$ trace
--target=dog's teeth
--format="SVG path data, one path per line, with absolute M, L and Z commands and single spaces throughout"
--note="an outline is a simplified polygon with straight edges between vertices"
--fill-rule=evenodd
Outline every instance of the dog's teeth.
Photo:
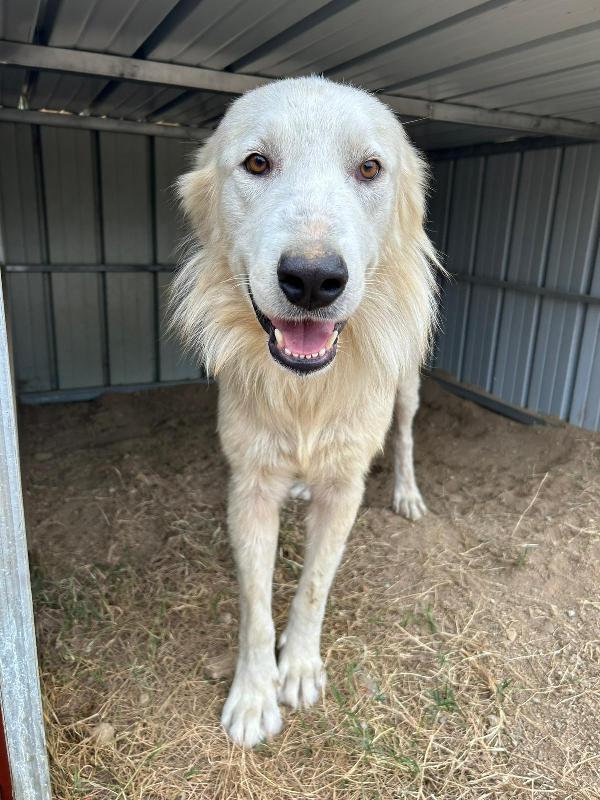
M 301 359 L 304 359 L 305 357 L 305 355 L 303 354 L 298 354 L 297 357 Z
M 322 348 L 318 353 L 318 355 L 322 357 L 326 352 L 326 348 Z
M 299 354 L 294 352 L 292 352 L 291 355 L 296 358 L 299 358 Z
M 274 330 L 274 335 L 278 345 L 281 347 L 284 345 L 284 339 L 282 334 L 276 327 Z
M 312 358 L 312 354 L 306 354 L 303 356 L 307 359 L 308 359 Z
M 286 355 L 290 356 L 292 355 L 291 351 L 287 348 L 284 348 L 284 351 Z
M 333 346 L 337 339 L 338 335 L 338 331 L 334 331 L 331 335 L 327 343 L 326 348 L 329 349 Z

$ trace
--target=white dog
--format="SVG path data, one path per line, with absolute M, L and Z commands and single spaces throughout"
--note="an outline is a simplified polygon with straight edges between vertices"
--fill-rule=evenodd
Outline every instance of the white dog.
M 397 421 L 394 509 L 414 520 L 426 511 L 413 476 L 411 423 L 418 404 L 418 371 L 428 347 L 435 311 L 434 250 L 424 231 L 424 166 L 389 108 L 364 91 L 315 77 L 278 81 L 249 92 L 232 104 L 214 134 L 198 154 L 194 169 L 180 179 L 180 193 L 197 244 L 174 282 L 174 323 L 219 381 L 219 435 L 231 469 L 228 515 L 230 535 L 238 571 L 241 609 L 238 664 L 221 719 L 233 740 L 250 747 L 281 729 L 279 701 L 295 708 L 316 703 L 325 681 L 320 654 L 320 634 L 328 593 L 362 498 L 365 478 L 373 455 L 381 449 L 396 405 Z M 278 537 L 279 508 L 298 479 L 311 491 L 304 569 L 276 658 L 271 606 L 271 584 Z

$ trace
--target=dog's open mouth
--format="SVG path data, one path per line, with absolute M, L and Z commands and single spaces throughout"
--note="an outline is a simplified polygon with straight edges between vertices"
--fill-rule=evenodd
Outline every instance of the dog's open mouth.
M 252 300 L 257 319 L 268 335 L 268 344 L 269 350 L 274 359 L 287 368 L 303 374 L 318 371 L 332 362 L 336 354 L 339 334 L 345 323 L 326 320 L 318 320 L 308 319 L 300 321 L 287 320 L 275 318 L 269 320 L 257 307 Z

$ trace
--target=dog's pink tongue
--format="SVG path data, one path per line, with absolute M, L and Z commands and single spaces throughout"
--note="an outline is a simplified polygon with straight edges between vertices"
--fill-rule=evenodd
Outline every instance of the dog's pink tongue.
M 305 321 L 296 323 L 286 320 L 273 319 L 272 323 L 282 334 L 284 338 L 284 346 L 293 353 L 305 355 L 316 353 L 327 345 L 329 339 L 334 330 L 335 323 L 331 321 L 320 322 L 316 321 Z

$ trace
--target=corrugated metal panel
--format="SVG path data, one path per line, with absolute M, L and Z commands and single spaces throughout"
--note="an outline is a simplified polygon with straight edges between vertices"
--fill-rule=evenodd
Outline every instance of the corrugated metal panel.
M 103 346 L 104 336 L 102 315 L 103 301 L 103 290 L 101 276 L 97 274 L 72 274 L 58 273 L 52 275 L 54 321 L 56 333 L 58 384 L 61 389 L 104 385 Z
M 187 14 L 181 14 L 168 28 L 168 32 L 153 45 L 148 47 L 145 54 L 147 58 L 191 65 L 200 65 L 214 69 L 224 69 L 258 46 L 326 3 L 326 0 L 305 0 L 301 3 L 290 3 L 286 0 L 251 0 L 241 3 L 237 0 L 206 0 L 191 7 Z M 155 112 L 180 96 L 184 102 L 190 93 L 179 90 L 123 83 L 109 96 L 94 108 L 95 113 L 107 113 L 127 118 L 140 119 Z M 221 115 L 228 101 L 227 96 L 193 95 L 198 105 L 203 99 L 212 100 L 215 110 L 210 116 Z M 186 105 L 187 115 L 186 124 L 198 124 L 200 120 L 195 105 Z M 175 120 L 173 113 L 158 117 L 162 120 Z
M 173 335 L 169 333 L 167 326 L 167 311 L 169 295 L 169 289 L 172 279 L 172 275 L 161 272 L 158 276 L 159 284 L 159 310 L 161 330 L 160 343 L 160 381 L 167 381 L 194 380 L 202 373 L 192 357 L 183 351 Z
M 586 316 L 581 344 L 581 348 L 569 420 L 573 424 L 600 431 L 600 308 L 589 308 Z
M 48 44 L 55 47 L 71 47 L 84 50 L 115 53 L 133 53 L 176 4 L 178 0 L 152 0 L 152 2 L 140 2 L 140 0 L 60 0 Z
M 157 263 L 164 264 L 172 264 L 176 262 L 178 248 L 181 243 L 184 227 L 173 189 L 176 179 L 189 167 L 193 153 L 198 146 L 171 139 L 155 138 L 154 143 L 155 173 L 155 223 Z M 185 380 L 197 378 L 199 374 L 198 366 L 190 356 L 183 353 L 180 346 L 169 333 L 167 321 L 168 288 L 172 279 L 171 275 L 162 273 L 157 276 L 159 301 L 158 309 L 160 332 L 160 380 L 165 381 Z
M 104 52 L 119 55 L 132 55 L 159 24 L 173 7 L 178 0 L 154 0 L 150 3 L 137 0 L 63 0 L 58 4 L 56 15 L 48 41 L 49 46 Z M 83 78 L 45 72 L 37 76 L 29 101 L 31 108 L 53 108 L 79 112 L 87 108 L 107 83 L 105 79 Z
M 40 214 L 33 135 L 33 130 L 30 125 L 0 124 L 0 189 L 3 245 L 6 260 L 13 263 L 36 264 L 43 262 L 42 243 L 42 232 L 40 226 Z
M 13 67 L 2 66 L 0 70 L 0 105 L 7 107 L 18 107 L 22 89 L 26 78 L 26 74 L 25 70 Z
M 439 257 L 444 261 L 445 257 L 447 237 L 449 225 L 453 178 L 454 174 L 454 161 L 439 161 L 432 164 L 428 203 L 426 229 L 438 252 Z M 434 344 L 428 359 L 428 366 L 433 366 L 439 358 L 439 331 L 436 329 Z
M 174 123 L 198 125 L 204 126 L 206 120 L 218 119 L 225 111 L 230 103 L 236 98 L 232 95 L 220 93 L 187 92 L 182 94 L 179 100 L 163 111 L 150 113 L 150 119 Z
M 17 3 L 13 2 L 5 2 L 0 10 L 0 39 L 17 42 L 32 43 L 40 7 L 40 0 L 21 0 Z M 19 101 L 21 90 L 27 79 L 27 71 L 23 69 L 2 67 L 0 71 L 0 105 L 12 107 L 16 107 Z
M 300 31 L 291 40 L 286 38 L 277 46 L 264 53 L 258 52 L 255 58 L 245 60 L 243 71 L 274 75 L 305 74 L 314 71 L 338 72 L 338 65 L 363 57 L 397 39 L 413 36 L 424 29 L 481 4 L 481 0 L 450 0 L 444 3 L 424 3 L 419 0 L 406 0 L 401 3 L 390 3 L 386 0 L 360 0 L 349 5 L 336 14 L 332 14 L 315 26 Z
M 179 344 L 166 338 L 164 287 L 171 274 L 157 274 L 155 265 L 162 262 L 168 270 L 175 262 L 176 244 L 182 232 L 177 216 L 178 210 L 169 188 L 185 168 L 194 144 L 169 138 L 155 140 L 144 136 L 89 132 L 3 123 L 0 127 L 0 220 L 7 264 L 58 264 L 61 270 L 47 273 L 7 273 L 6 278 L 14 336 L 18 387 L 21 392 L 40 392 L 50 390 L 195 379 L 201 375 L 197 366 L 182 354 Z M 97 265 L 99 271 L 82 274 L 79 265 Z M 104 271 L 109 264 L 120 265 L 118 272 Z M 138 266 L 137 271 L 123 271 L 121 265 Z M 75 272 L 64 271 L 64 264 L 73 264 Z
M 32 109 L 54 109 L 76 113 L 88 109 L 94 99 L 106 84 L 105 80 L 100 78 L 82 77 L 51 72 L 40 72 L 34 82 L 27 106 Z
M 598 21 L 598 7 L 594 0 L 573 4 L 566 22 L 564 0 L 527 0 L 527 2 L 514 2 L 482 3 L 471 13 L 460 14 L 443 26 L 435 27 L 432 31 L 420 30 L 418 36 L 405 43 L 403 35 L 395 45 L 334 69 L 333 75 L 360 82 L 368 88 L 383 88 L 392 93 L 397 90 L 400 78 L 403 86 L 409 79 L 477 57 L 490 56 L 490 36 L 504 48 L 517 46 L 564 30 L 567 25 L 571 28 Z
M 525 79 L 521 76 L 515 82 L 507 82 L 493 88 L 489 88 L 482 91 L 462 96 L 460 100 L 461 103 L 489 108 L 498 108 L 523 104 L 529 109 L 529 102 L 533 99 L 537 101 L 546 100 L 571 91 L 573 84 L 577 85 L 579 90 L 596 89 L 600 83 L 600 61 L 595 62 L 560 70 L 555 68 L 548 73 Z M 596 44 L 600 46 L 600 32 L 596 32 Z
M 166 38 L 149 51 L 148 58 L 191 65 L 200 65 L 214 69 L 224 69 L 267 41 L 326 4 L 328 0 L 305 0 L 301 3 L 291 3 L 286 0 L 247 0 L 241 4 L 238 0 L 206 0 L 194 6 L 190 13 L 171 30 Z
M 152 382 L 155 378 L 155 350 L 157 345 L 156 312 L 154 301 L 154 275 L 146 273 L 126 273 L 112 274 L 108 273 L 106 277 L 107 318 L 110 372 L 110 383 L 114 385 Z
M 516 195 L 517 180 L 521 157 L 519 152 L 488 157 L 486 165 L 473 275 L 501 279 L 505 278 Z M 492 287 L 473 285 L 470 299 L 463 366 L 461 376 L 464 381 L 490 389 L 495 356 L 495 351 L 503 297 L 503 290 Z
M 116 88 L 99 101 L 94 104 L 94 114 L 109 115 L 113 117 L 137 120 L 143 120 L 151 115 L 155 110 L 168 104 L 181 95 L 181 88 L 158 87 L 150 85 L 123 81 L 114 87 Z M 161 115 L 161 120 L 165 119 Z
M 561 153 L 557 147 L 552 149 L 526 152 L 523 157 L 507 275 L 509 281 L 541 286 L 545 268 L 556 196 Z M 492 388 L 492 392 L 517 405 L 525 405 L 527 396 L 540 303 L 540 298 L 507 289 L 504 299 Z
M 50 317 L 51 306 L 48 290 L 47 276 L 40 274 L 11 274 L 6 276 L 7 300 L 10 311 L 10 322 L 12 327 L 15 362 L 18 366 L 17 391 L 41 391 L 51 389 L 53 381 L 52 362 L 51 322 Z
M 583 293 L 587 292 L 596 247 L 600 198 L 600 146 L 587 146 L 568 148 L 565 153 L 553 226 L 545 287 Z M 578 352 L 580 345 L 584 315 L 584 306 L 571 302 L 545 298 L 542 303 L 537 343 L 534 358 L 528 404 L 542 411 L 562 417 L 568 415 Z
M 593 429 L 600 430 L 600 307 L 588 307 L 586 316 L 572 403 L 569 420 L 574 424 Z M 600 242 L 599 240 L 590 290 L 590 294 L 595 297 L 600 297 Z
M 600 428 L 600 307 L 585 302 L 586 294 L 600 299 L 600 255 L 597 248 L 600 229 L 600 145 L 581 145 L 488 156 L 480 206 L 473 169 L 474 158 L 454 160 L 454 183 L 447 241 L 449 270 L 459 275 L 458 283 L 445 289 L 445 333 L 440 338 L 437 365 L 465 381 L 484 387 L 505 400 L 560 417 L 585 427 Z M 478 244 L 472 261 L 469 257 L 475 238 Z M 436 174 L 445 162 L 435 162 Z
M 513 47 L 504 48 L 504 42 L 496 42 L 503 48 L 498 52 L 486 53 L 482 55 L 439 70 L 430 71 L 416 79 L 396 83 L 399 93 L 435 100 L 451 99 L 452 101 L 468 103 L 469 97 L 495 87 L 587 63 L 597 58 L 598 40 L 600 33 L 600 23 L 593 22 L 587 25 L 560 31 L 554 34 Z
M 43 237 L 40 223 L 39 188 L 35 175 L 36 163 L 32 127 L 8 124 L 0 127 L 0 223 L 6 261 L 34 264 L 43 262 Z M 16 362 L 19 366 L 18 389 L 35 391 L 49 389 L 52 385 L 52 339 L 49 315 L 50 306 L 49 283 L 46 275 L 6 275 L 7 298 L 10 309 L 10 318 Z
M 98 205 L 96 193 L 95 151 L 93 134 L 87 131 L 65 130 L 42 126 L 40 131 L 48 243 L 50 263 L 95 264 L 101 261 L 99 237 Z M 103 293 L 101 277 L 97 275 L 81 275 L 61 273 L 51 276 L 52 289 L 58 382 L 60 388 L 97 385 L 103 383 L 102 348 Z
M 484 163 L 484 158 L 461 159 L 455 164 L 450 215 L 450 224 L 446 249 L 446 267 L 451 272 L 472 274 L 475 253 L 477 222 L 480 205 Z M 443 302 L 442 335 L 439 341 L 436 366 L 457 375 L 461 375 L 468 306 L 471 288 L 467 283 L 446 283 L 443 292 Z
M 174 188 L 176 179 L 190 168 L 193 155 L 197 149 L 197 145 L 166 138 L 154 138 L 155 184 L 155 227 L 157 264 L 174 264 L 177 259 L 177 249 L 185 232 Z
M 431 171 L 430 189 L 428 201 L 427 230 L 430 237 L 438 250 L 443 253 L 446 249 L 446 244 L 449 221 L 453 172 L 454 164 L 450 161 L 438 161 L 433 164 Z
M 103 219 L 104 261 L 108 264 L 150 264 L 154 261 L 151 205 L 150 164 L 150 139 L 142 136 L 104 132 L 99 134 L 101 187 Z M 156 332 L 154 290 L 154 275 L 133 273 L 106 274 L 106 295 L 110 382 L 116 384 L 150 382 L 154 380 L 155 366 Z
M 99 234 L 96 189 L 94 134 L 88 131 L 70 130 L 44 126 L 40 129 L 45 193 L 45 207 L 48 229 L 49 263 L 95 264 L 100 262 Z
M 150 195 L 150 142 L 147 137 L 129 134 L 103 132 L 99 134 L 102 195 L 104 253 L 106 263 L 133 264 L 151 264 L 153 259 Z

